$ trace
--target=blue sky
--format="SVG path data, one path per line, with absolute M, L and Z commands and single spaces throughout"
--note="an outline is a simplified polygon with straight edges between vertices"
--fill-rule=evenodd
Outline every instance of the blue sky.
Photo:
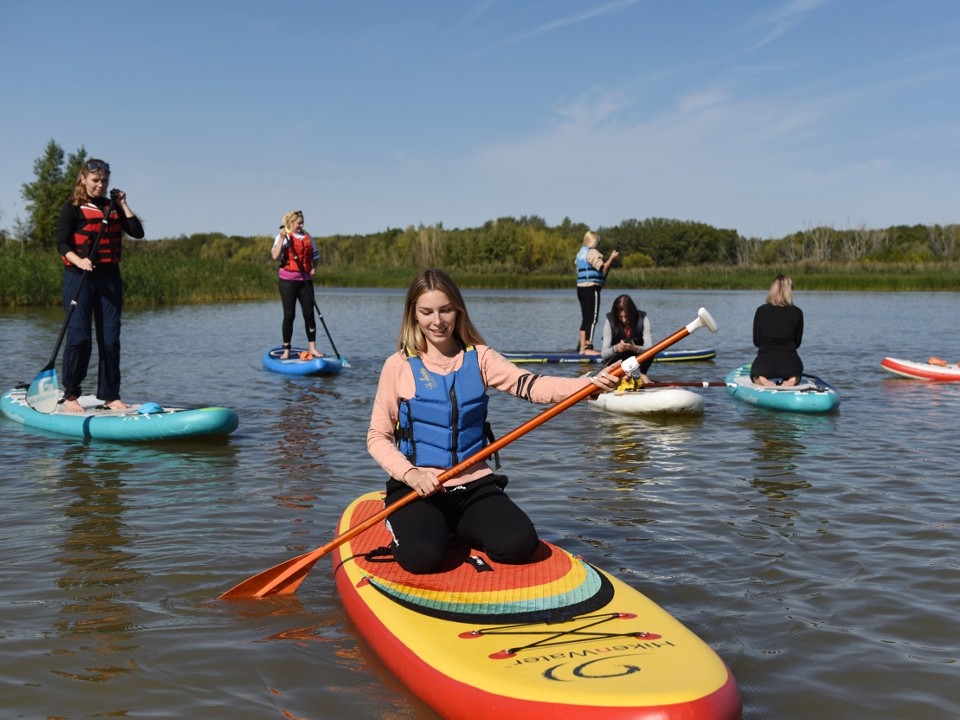
M 271 234 L 286 210 L 303 209 L 308 230 L 317 235 L 365 233 L 423 223 L 472 228 L 497 217 L 537 215 L 553 226 L 568 218 L 597 228 L 649 217 L 689 220 L 737 230 L 747 237 L 771 238 L 821 225 L 843 228 L 960 222 L 960 3 L 955 0 L 636 0 L 213 1 L 103 2 L 0 0 L 0 86 L 4 100 L 0 153 L 0 228 L 25 215 L 20 187 L 33 179 L 33 164 L 52 138 L 69 154 L 80 148 L 112 163 L 112 185 L 126 190 L 151 238 L 215 231 L 239 235 Z

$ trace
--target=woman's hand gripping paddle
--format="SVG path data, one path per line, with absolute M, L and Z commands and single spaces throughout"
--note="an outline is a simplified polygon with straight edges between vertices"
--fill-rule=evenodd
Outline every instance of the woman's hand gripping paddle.
M 419 498 L 416 493 L 410 493 L 322 546 L 308 553 L 295 557 L 247 579 L 221 595 L 218 599 L 261 598 L 269 595 L 293 593 L 317 561 L 337 547 L 376 525 L 396 510 Z M 441 473 L 437 479 L 442 483 L 454 477 L 466 469 L 492 455 L 504 447 L 575 404 L 597 392 L 596 386 L 588 385 L 493 442 L 457 465 Z M 621 378 L 625 373 L 624 364 L 630 372 L 630 365 L 635 362 L 637 366 L 690 334 L 700 327 L 706 327 L 713 332 L 717 332 L 717 325 L 706 309 L 700 308 L 697 319 L 634 358 L 628 358 L 619 366 L 615 365 L 604 370 L 610 375 Z
M 291 252 L 305 282 L 309 283 L 312 302 L 333 350 L 340 362 L 342 367 L 347 368 L 351 367 L 348 361 L 338 352 L 331 335 L 327 327 L 321 311 L 316 301 L 314 288 L 312 280 L 307 273 L 303 264 L 298 254 L 293 247 L 292 243 L 287 240 L 286 245 L 287 249 Z M 281 225 L 281 230 L 285 230 Z
M 54 349 L 47 364 L 34 378 L 27 390 L 25 397 L 27 404 L 36 411 L 46 414 L 52 414 L 56 409 L 59 398 L 59 387 L 55 366 L 68 325 L 77 304 L 78 298 L 87 275 L 86 271 L 81 270 L 82 275 L 71 300 L 67 313 L 58 335 Z M 101 222 L 97 233 L 86 256 L 92 259 L 117 203 L 116 189 L 111 194 L 111 200 Z

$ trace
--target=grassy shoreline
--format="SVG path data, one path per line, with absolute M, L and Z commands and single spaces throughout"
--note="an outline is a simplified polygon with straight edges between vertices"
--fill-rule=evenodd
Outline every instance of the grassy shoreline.
M 798 291 L 960 291 L 960 262 L 839 264 L 802 262 L 771 266 L 702 265 L 664 268 L 625 269 L 615 266 L 608 278 L 608 290 L 660 289 L 709 290 L 765 290 L 774 276 L 781 271 L 791 275 Z M 141 307 L 264 300 L 276 298 L 276 268 L 260 254 L 251 257 L 216 254 L 196 257 L 133 251 L 124 255 L 125 304 L 129 307 Z M 55 253 L 0 245 L 0 305 L 7 307 L 40 307 L 60 305 L 62 265 Z M 575 275 L 513 271 L 510 267 L 446 268 L 464 289 L 572 289 Z M 368 269 L 321 266 L 315 280 L 316 286 L 358 288 L 405 288 L 420 267 L 396 267 Z

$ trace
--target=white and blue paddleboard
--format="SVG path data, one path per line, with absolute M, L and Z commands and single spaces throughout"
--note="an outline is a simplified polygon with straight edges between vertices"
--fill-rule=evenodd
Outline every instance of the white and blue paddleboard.
M 840 397 L 836 390 L 825 381 L 816 376 L 804 375 L 798 385 L 789 387 L 783 386 L 768 387 L 754 383 L 750 376 L 750 365 L 746 364 L 730 372 L 725 379 L 728 393 L 737 399 L 754 406 L 784 411 L 814 413 L 825 413 L 833 410 L 839 405 Z
M 705 401 L 702 395 L 682 388 L 672 387 L 657 387 L 654 388 L 607 392 L 587 400 L 588 406 L 615 414 L 630 415 L 640 415 L 703 414 Z
M 14 388 L 4 393 L 0 399 L 0 412 L 9 419 L 29 427 L 68 436 L 86 439 L 141 442 L 227 435 L 239 426 L 239 418 L 234 410 L 223 407 L 181 408 L 163 407 L 154 401 L 131 405 L 131 409 L 113 410 L 105 408 L 103 401 L 92 396 L 81 396 L 78 400 L 83 409 L 80 413 L 66 412 L 62 403 L 58 401 L 53 412 L 47 413 L 36 410 L 26 402 L 26 388 Z

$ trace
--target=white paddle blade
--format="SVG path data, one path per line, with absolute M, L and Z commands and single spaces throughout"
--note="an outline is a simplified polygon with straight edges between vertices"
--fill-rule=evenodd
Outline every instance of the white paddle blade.
M 59 397 L 59 388 L 56 370 L 52 368 L 40 371 L 34 379 L 25 394 L 25 400 L 30 407 L 39 412 L 46 414 L 52 414 L 56 409 Z

